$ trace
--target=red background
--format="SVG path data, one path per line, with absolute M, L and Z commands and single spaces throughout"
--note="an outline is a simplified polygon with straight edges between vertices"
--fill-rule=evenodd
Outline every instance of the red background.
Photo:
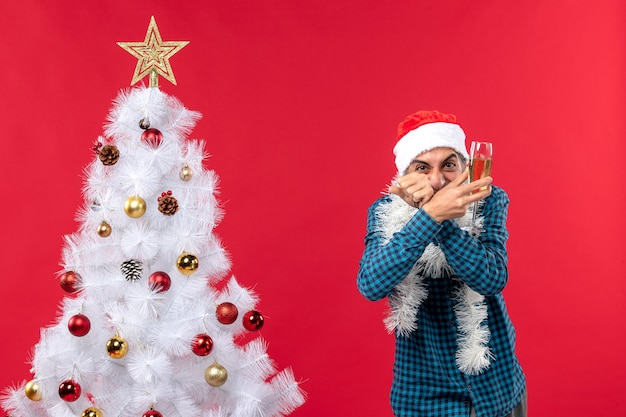
M 82 169 L 93 157 L 90 147 L 99 134 L 117 91 L 129 85 L 136 60 L 116 45 L 117 41 L 142 41 L 151 15 L 155 15 L 163 40 L 191 40 L 171 61 L 179 86 L 161 80 L 161 88 L 204 116 L 190 137 L 207 139 L 208 165 L 219 174 L 226 217 L 217 230 L 233 260 L 232 271 L 245 286 L 254 287 L 261 299 L 259 307 L 267 319 L 261 335 L 269 341 L 269 353 L 281 367 L 292 366 L 309 399 L 293 416 L 392 416 L 388 402 L 394 343 L 381 324 L 385 304 L 365 301 L 355 287 L 367 209 L 394 173 L 392 150 L 397 123 L 416 109 L 434 109 L 456 113 L 470 138 L 494 141 L 494 179 L 510 193 L 510 282 L 505 292 L 518 335 L 518 353 L 528 377 L 531 416 L 623 416 L 626 371 L 624 317 L 626 312 L 624 195 L 625 113 L 626 3 L 620 0 L 503 2 L 499 1 L 240 1 L 68 1 L 4 0 L 0 6 L 0 119 L 2 208 L 0 261 L 4 271 L 0 286 L 0 388 L 29 378 L 27 360 L 42 327 L 52 322 L 63 295 L 55 279 L 64 235 L 77 230 L 74 215 L 81 203 Z

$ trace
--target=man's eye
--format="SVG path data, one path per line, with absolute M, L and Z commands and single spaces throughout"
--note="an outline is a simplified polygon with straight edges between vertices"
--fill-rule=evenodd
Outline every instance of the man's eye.
M 448 162 L 445 164 L 445 168 L 456 168 L 456 163 L 452 162 Z
M 417 165 L 415 168 L 416 171 L 425 171 L 427 168 L 423 165 Z

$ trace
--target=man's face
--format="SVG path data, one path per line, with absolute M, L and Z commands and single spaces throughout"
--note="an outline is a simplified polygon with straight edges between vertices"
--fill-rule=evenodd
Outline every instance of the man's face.
M 407 173 L 417 172 L 425 174 L 428 178 L 434 191 L 436 192 L 458 177 L 465 170 L 465 163 L 462 158 L 458 155 L 456 151 L 450 148 L 436 148 L 423 153 L 414 158 L 407 169 Z

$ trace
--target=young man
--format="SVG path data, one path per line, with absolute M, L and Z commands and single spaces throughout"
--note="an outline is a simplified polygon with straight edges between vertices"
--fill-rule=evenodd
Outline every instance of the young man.
M 515 332 L 507 312 L 502 292 L 508 280 L 506 241 L 508 237 L 506 222 L 509 201 L 505 191 L 491 184 L 491 176 L 468 183 L 468 155 L 465 145 L 465 135 L 455 116 L 434 111 L 419 111 L 400 123 L 395 153 L 398 176 L 389 188 L 389 193 L 373 203 L 369 210 L 365 245 L 357 280 L 359 290 L 369 300 L 388 298 L 391 312 L 385 322 L 389 330 L 395 332 L 396 348 L 391 403 L 396 416 L 442 417 L 467 416 L 487 417 L 526 416 L 526 397 L 525 378 L 515 353 Z M 472 222 L 473 202 L 478 202 L 477 220 Z

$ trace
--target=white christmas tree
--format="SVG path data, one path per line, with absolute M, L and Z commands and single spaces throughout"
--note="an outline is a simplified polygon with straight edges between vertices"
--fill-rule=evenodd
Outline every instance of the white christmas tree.
M 278 372 L 257 332 L 263 326 L 263 316 L 256 310 L 257 296 L 227 275 L 231 264 L 213 230 L 223 216 L 216 199 L 217 176 L 203 166 L 205 142 L 187 139 L 200 116 L 160 90 L 157 85 L 158 74 L 175 83 L 168 59 L 187 42 L 162 42 L 153 17 L 144 42 L 119 44 L 140 59 L 132 83 L 149 74 L 151 87 L 135 87 L 121 92 L 114 102 L 103 135 L 96 141 L 94 161 L 86 168 L 85 204 L 78 214 L 79 230 L 66 238 L 59 283 L 66 292 L 56 324 L 43 328 L 32 358 L 32 378 L 5 391 L 1 404 L 11 417 L 172 417 L 285 416 L 304 403 L 304 395 L 289 368 Z

